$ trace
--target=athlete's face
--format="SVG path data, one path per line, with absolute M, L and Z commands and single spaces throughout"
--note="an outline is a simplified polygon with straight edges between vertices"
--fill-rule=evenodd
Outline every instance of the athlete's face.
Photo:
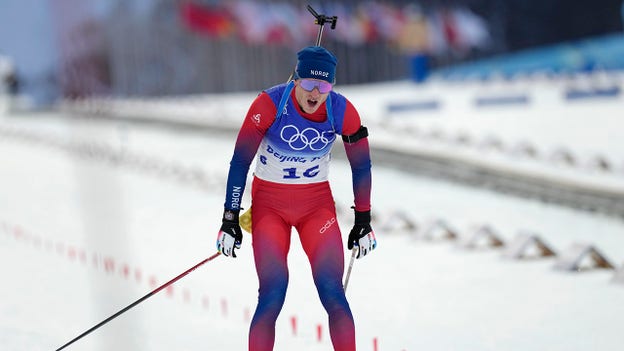
M 297 101 L 299 105 L 303 111 L 310 114 L 316 112 L 319 107 L 327 98 L 329 94 L 329 91 L 322 93 L 318 90 L 326 90 L 318 86 L 315 86 L 309 90 L 311 85 L 315 85 L 313 84 L 302 84 L 303 79 L 299 79 L 295 81 L 295 94 Z M 305 79 L 309 82 L 306 83 L 318 82 L 319 85 L 325 85 L 330 83 L 321 80 L 311 79 Z M 308 88 L 304 87 L 304 85 L 308 86 Z

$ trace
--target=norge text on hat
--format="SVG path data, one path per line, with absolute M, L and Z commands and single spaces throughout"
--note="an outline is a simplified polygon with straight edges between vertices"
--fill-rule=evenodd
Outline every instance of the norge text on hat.
M 335 71 L 337 62 L 337 58 L 330 52 L 324 48 L 319 46 L 311 46 L 305 48 L 298 52 L 298 61 L 296 69 L 297 77 L 300 78 L 311 78 L 323 80 L 331 83 L 335 83 Z

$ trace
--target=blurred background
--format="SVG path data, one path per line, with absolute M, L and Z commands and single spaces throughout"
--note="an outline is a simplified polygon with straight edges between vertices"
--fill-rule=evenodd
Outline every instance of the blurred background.
M 221 219 L 228 164 L 240 124 L 258 91 L 286 81 L 295 67 L 297 50 L 315 43 L 319 31 L 305 5 L 339 20 L 334 31 L 326 24 L 321 42 L 339 57 L 336 89 L 355 105 L 368 129 L 374 169 L 373 224 L 380 244 L 375 253 L 356 263 L 348 297 L 358 316 L 360 350 L 621 350 L 624 315 L 620 304 L 624 282 L 624 0 L 421 0 L 417 1 L 85 0 L 0 0 L 0 271 L 5 289 L 0 289 L 0 344 L 4 350 L 51 350 L 216 250 L 213 244 Z M 73 350 L 159 350 L 244 349 L 249 319 L 258 296 L 250 240 L 246 238 L 236 263 L 221 258 L 79 342 Z M 291 285 L 279 328 L 281 349 L 330 350 L 323 308 L 317 302 L 305 256 L 293 243 Z M 352 226 L 350 170 L 340 144 L 333 151 L 332 182 L 342 233 Z M 290 333 L 294 315 L 299 317 L 300 334 Z
M 295 63 L 294 54 L 299 48 L 315 43 L 317 28 L 305 6 L 311 4 L 319 13 L 339 16 L 339 24 L 335 30 L 325 29 L 322 43 L 340 57 L 337 81 L 341 85 L 410 79 L 423 82 L 434 71 L 469 63 L 483 63 L 478 67 L 463 68 L 462 75 L 483 76 L 499 73 L 512 75 L 534 70 L 549 72 L 567 72 L 623 68 L 624 62 L 622 35 L 623 10 L 622 0 L 599 0 L 590 2 L 579 0 L 495 0 L 345 1 L 153 0 L 3 0 L 0 6 L 0 71 L 3 77 L 4 90 L 26 95 L 35 106 L 43 107 L 63 98 L 71 99 L 88 96 L 158 96 L 258 90 L 287 79 Z M 516 66 L 506 57 L 518 53 L 531 54 L 534 65 Z

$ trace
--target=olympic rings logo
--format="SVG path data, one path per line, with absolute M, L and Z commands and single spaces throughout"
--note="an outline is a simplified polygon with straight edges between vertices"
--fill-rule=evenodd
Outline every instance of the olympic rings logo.
M 308 127 L 301 131 L 295 125 L 288 125 L 283 127 L 280 134 L 281 139 L 289 145 L 294 150 L 299 151 L 304 149 L 307 147 L 314 151 L 320 151 L 329 145 L 335 138 L 333 131 L 329 131 L 319 132 L 316 128 Z

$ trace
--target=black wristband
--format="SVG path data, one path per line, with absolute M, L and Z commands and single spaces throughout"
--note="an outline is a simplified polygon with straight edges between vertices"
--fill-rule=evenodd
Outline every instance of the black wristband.
M 240 210 L 238 209 L 225 209 L 223 215 L 222 222 L 229 222 L 238 223 L 239 221 L 239 216 Z

